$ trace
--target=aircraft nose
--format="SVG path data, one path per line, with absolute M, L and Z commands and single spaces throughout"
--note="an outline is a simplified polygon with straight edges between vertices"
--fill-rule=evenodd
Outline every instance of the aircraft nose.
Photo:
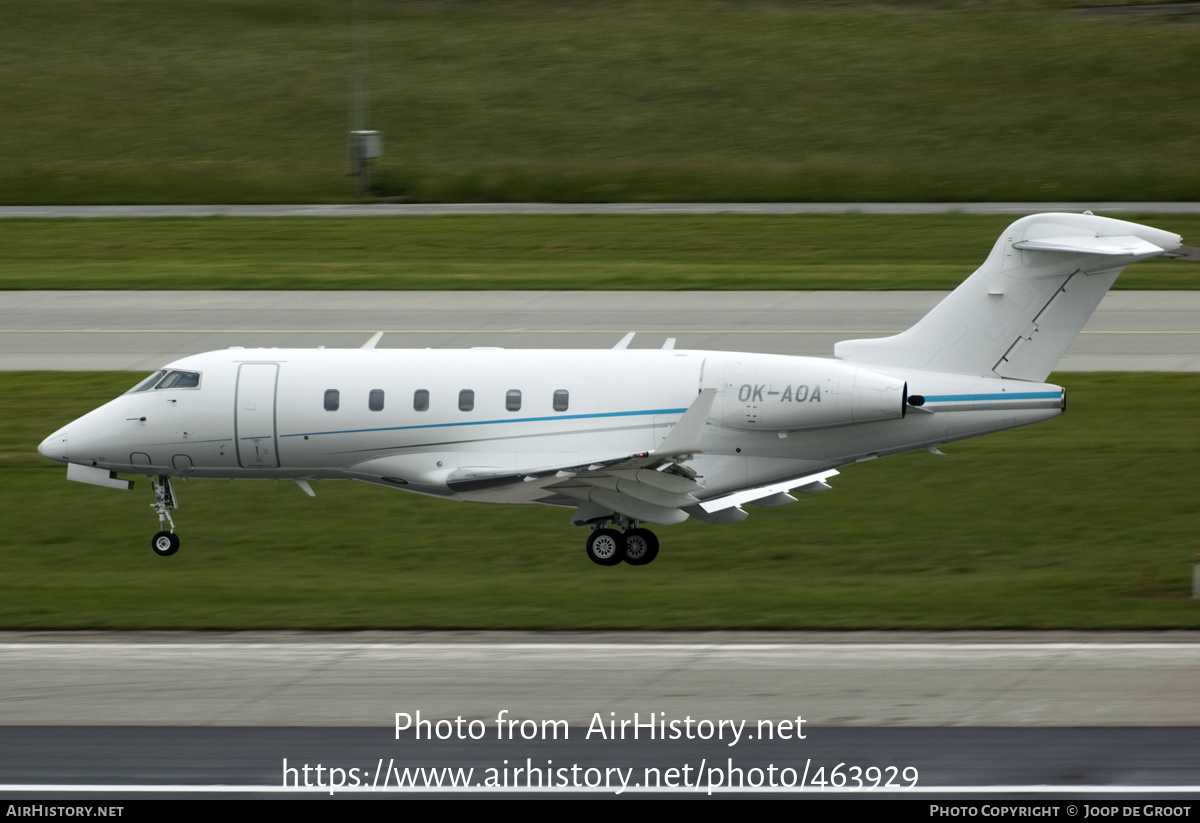
M 65 429 L 47 438 L 40 443 L 37 448 L 39 454 L 49 459 L 64 463 L 68 461 L 68 439 Z

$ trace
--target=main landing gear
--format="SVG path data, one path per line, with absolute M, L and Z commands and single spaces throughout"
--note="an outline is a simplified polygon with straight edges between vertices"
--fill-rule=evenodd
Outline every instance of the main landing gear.
M 160 531 L 153 536 L 151 545 L 154 552 L 160 556 L 171 556 L 178 551 L 180 544 L 180 539 L 174 532 L 174 523 L 170 513 L 172 509 L 178 508 L 175 498 L 170 478 L 166 476 L 157 476 L 154 480 L 155 502 L 152 506 L 158 515 Z M 164 529 L 169 522 L 171 530 Z
M 621 526 L 626 529 L 623 533 L 616 529 L 607 527 L 607 520 L 591 523 L 592 531 L 587 540 L 586 545 L 587 556 L 595 563 L 605 566 L 613 566 L 623 562 L 637 566 L 649 564 L 658 556 L 659 544 L 657 537 L 647 529 L 641 528 L 637 521 L 627 521 L 622 518 Z

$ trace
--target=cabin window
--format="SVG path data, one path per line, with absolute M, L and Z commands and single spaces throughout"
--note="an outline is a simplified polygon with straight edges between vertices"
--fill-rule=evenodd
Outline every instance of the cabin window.
M 324 397 L 324 406 L 325 410 L 330 412 L 337 411 L 340 405 L 340 394 L 339 390 L 333 389 L 325 390 Z
M 459 396 L 459 403 L 458 403 L 460 411 L 467 412 L 472 411 L 474 407 L 474 390 L 465 389 L 460 391 Z
M 198 388 L 200 380 L 200 374 L 195 372 L 171 371 L 155 388 L 159 390 L 164 389 Z
M 375 389 L 370 391 L 369 396 L 369 410 L 375 412 L 382 411 L 384 407 L 385 395 L 384 391 L 380 389 Z
M 415 411 L 420 412 L 425 412 L 429 409 L 430 394 L 429 390 L 423 389 L 419 389 L 414 392 L 413 406 Z
M 567 389 L 554 390 L 553 399 L 553 407 L 554 411 L 558 412 L 567 411 L 569 403 L 569 393 Z
M 150 389 L 166 374 L 166 370 L 159 370 L 143 380 L 126 392 L 126 394 L 136 393 L 146 391 Z
M 522 402 L 522 395 L 521 390 L 511 389 L 506 392 L 506 410 L 513 412 L 520 411 Z

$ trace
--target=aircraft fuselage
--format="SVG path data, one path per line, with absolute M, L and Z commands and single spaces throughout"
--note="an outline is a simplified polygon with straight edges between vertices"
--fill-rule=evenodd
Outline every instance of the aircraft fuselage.
M 1063 390 L 1053 385 L 895 369 L 862 368 L 830 359 L 726 352 L 659 350 L 337 350 L 231 349 L 188 357 L 168 365 L 163 371 L 197 376 L 183 385 L 130 391 L 48 437 L 39 450 L 52 459 L 117 472 L 196 478 L 355 478 L 428 494 L 491 502 L 537 502 L 547 473 L 654 452 L 704 388 L 716 390 L 700 450 L 687 463 L 705 483 L 702 499 L 856 462 L 1037 422 L 1061 413 Z M 471 482 L 473 476 L 521 478 L 523 483 Z M 920 409 L 909 404 L 906 393 L 927 398 Z

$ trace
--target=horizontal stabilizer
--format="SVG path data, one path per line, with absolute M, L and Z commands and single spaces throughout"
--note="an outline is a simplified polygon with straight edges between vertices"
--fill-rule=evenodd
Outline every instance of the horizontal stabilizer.
M 1106 237 L 1074 236 L 1041 238 L 1013 243 L 1013 248 L 1023 250 L 1061 252 L 1103 255 L 1153 255 L 1162 253 L 1166 250 L 1131 234 L 1126 236 Z

